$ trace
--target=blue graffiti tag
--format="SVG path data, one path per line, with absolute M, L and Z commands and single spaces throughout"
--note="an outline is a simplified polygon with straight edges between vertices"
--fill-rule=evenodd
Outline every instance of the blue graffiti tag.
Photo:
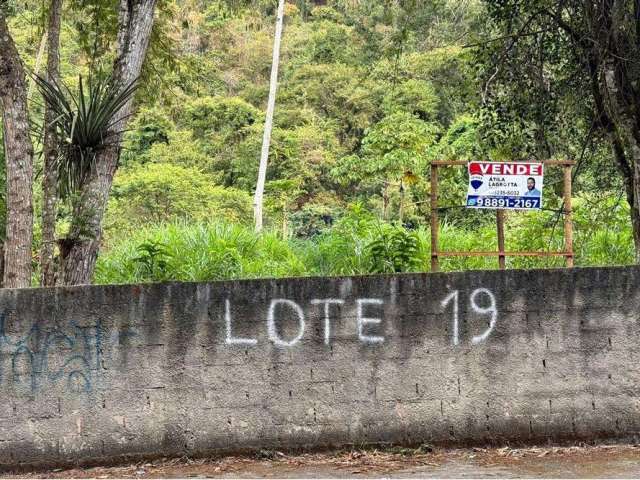
M 4 362 L 0 362 L 0 383 L 7 382 L 20 385 L 27 379 L 28 387 L 33 393 L 42 387 L 64 382 L 65 387 L 71 392 L 91 392 L 101 366 L 102 348 L 102 326 L 100 320 L 89 326 L 80 326 L 71 320 L 64 326 L 43 326 L 40 321 L 33 324 L 26 335 L 13 342 L 8 337 L 6 327 L 6 316 L 3 312 L 0 316 L 0 353 L 4 353 L 10 360 L 10 372 L 6 373 Z M 57 360 L 57 365 L 50 365 L 49 359 L 53 355 Z

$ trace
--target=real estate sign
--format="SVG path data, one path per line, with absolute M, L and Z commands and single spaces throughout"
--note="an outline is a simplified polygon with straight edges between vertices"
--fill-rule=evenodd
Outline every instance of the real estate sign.
M 540 163 L 519 162 L 470 162 L 468 165 L 469 181 L 466 206 L 470 208 L 515 209 L 522 210 L 541 209 L 542 203 L 543 175 L 544 165 Z

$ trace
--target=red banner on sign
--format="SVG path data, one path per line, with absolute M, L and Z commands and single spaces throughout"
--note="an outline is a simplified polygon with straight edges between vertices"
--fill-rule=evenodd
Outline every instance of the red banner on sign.
M 469 172 L 473 175 L 477 174 L 484 175 L 516 175 L 539 176 L 543 175 L 543 165 L 539 163 L 504 163 L 482 162 L 472 162 L 469 166 Z

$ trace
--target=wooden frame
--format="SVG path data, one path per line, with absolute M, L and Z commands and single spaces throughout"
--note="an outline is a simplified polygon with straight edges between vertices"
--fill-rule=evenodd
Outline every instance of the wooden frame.
M 500 270 L 506 269 L 506 256 L 518 256 L 545 257 L 560 256 L 565 257 L 567 267 L 572 268 L 574 263 L 571 192 L 572 188 L 571 168 L 576 164 L 572 161 L 547 161 L 541 162 L 546 166 L 558 166 L 563 168 L 564 172 L 563 184 L 564 216 L 564 229 L 565 251 L 559 252 L 511 252 L 505 251 L 504 225 L 504 209 L 496 209 L 496 219 L 498 242 L 498 251 L 480 251 L 462 252 L 440 251 L 438 246 L 439 228 L 438 205 L 438 171 L 440 167 L 467 166 L 469 162 L 463 161 L 435 161 L 431 165 L 431 272 L 439 272 L 439 257 L 458 257 L 497 256 Z

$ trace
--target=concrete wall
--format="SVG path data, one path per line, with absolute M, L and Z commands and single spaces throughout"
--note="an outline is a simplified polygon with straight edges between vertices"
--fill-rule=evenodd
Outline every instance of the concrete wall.
M 215 451 L 273 447 L 314 447 L 372 442 L 432 442 L 449 444 L 633 437 L 640 429 L 640 268 L 604 268 L 594 269 L 520 271 L 225 282 L 206 284 L 174 284 L 10 290 L 0 290 L 0 464 L 83 461 L 130 455 L 193 454 Z

